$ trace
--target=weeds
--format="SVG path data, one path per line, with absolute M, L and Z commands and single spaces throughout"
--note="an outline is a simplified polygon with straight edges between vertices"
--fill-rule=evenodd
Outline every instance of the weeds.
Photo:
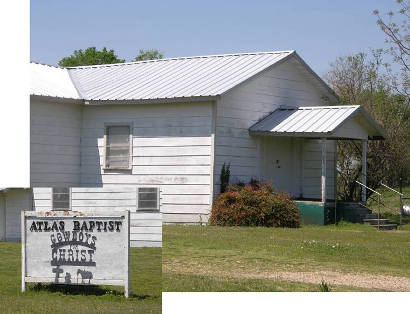
M 319 286 L 319 291 L 322 292 L 330 292 L 331 290 L 327 283 L 322 279 L 322 280 Z

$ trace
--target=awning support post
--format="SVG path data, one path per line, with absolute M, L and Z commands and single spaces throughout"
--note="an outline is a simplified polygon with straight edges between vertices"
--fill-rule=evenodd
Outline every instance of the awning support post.
M 321 141 L 321 195 L 322 203 L 325 204 L 326 202 L 326 163 L 327 165 L 326 158 L 326 153 L 327 155 L 326 146 L 326 138 L 322 138 Z
M 362 140 L 362 181 L 363 185 L 366 185 L 367 185 L 367 149 L 368 145 L 367 140 Z M 363 186 L 362 187 L 361 199 L 364 204 L 366 201 L 366 188 Z

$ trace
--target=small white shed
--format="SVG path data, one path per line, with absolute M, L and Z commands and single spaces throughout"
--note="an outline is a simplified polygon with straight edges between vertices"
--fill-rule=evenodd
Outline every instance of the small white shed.
M 117 64 L 61 68 L 32 63 L 31 92 L 31 187 L 45 187 L 120 188 L 125 186 L 158 187 L 161 192 L 161 214 L 165 223 L 196 223 L 207 220 L 214 199 L 219 192 L 219 176 L 223 163 L 231 164 L 231 182 L 248 182 L 251 178 L 273 181 L 276 187 L 290 193 L 294 198 L 324 202 L 335 199 L 335 187 L 336 139 L 361 139 L 365 148 L 368 139 L 382 138 L 384 133 L 362 108 L 355 106 L 340 106 L 338 97 L 307 65 L 295 51 L 274 51 L 258 53 L 247 53 L 164 59 Z M 120 205 L 135 212 L 139 210 L 137 206 Z

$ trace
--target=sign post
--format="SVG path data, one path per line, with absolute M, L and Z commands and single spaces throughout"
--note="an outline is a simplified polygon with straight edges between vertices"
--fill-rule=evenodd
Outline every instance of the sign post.
M 22 292 L 25 291 L 26 282 L 46 282 L 58 284 L 81 285 L 115 285 L 124 286 L 125 297 L 129 297 L 129 259 L 130 237 L 129 212 L 93 213 L 67 212 L 39 212 L 27 211 L 22 213 Z

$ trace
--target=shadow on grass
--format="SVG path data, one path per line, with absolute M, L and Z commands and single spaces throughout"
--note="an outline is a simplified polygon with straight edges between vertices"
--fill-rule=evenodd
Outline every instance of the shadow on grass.
M 30 290 L 39 292 L 44 291 L 52 293 L 60 293 L 68 295 L 88 295 L 101 296 L 105 295 L 120 296 L 124 296 L 123 292 L 116 290 L 112 290 L 108 288 L 104 288 L 99 286 L 78 286 L 58 284 L 48 284 L 38 283 L 33 286 L 27 288 L 31 289 Z M 153 296 L 145 294 L 138 294 L 130 293 L 129 298 L 140 300 L 144 300 L 153 297 Z

